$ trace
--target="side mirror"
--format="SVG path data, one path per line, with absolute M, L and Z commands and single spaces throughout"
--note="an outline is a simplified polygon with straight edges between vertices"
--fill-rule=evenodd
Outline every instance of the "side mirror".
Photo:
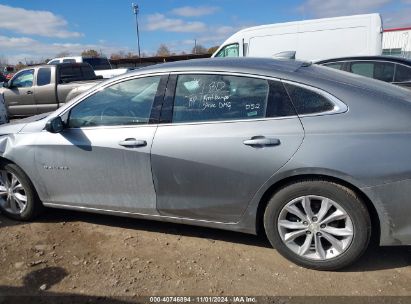
M 9 82 L 8 81 L 4 81 L 6 82 L 3 82 L 3 87 L 5 88 L 9 88 L 10 86 Z
M 63 122 L 61 117 L 59 116 L 53 118 L 47 122 L 45 127 L 46 131 L 50 132 L 51 133 L 59 133 L 63 131 L 64 129 L 64 122 Z

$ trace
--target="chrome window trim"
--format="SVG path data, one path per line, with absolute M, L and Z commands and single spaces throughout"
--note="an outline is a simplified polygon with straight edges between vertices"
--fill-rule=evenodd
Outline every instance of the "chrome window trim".
M 188 75 L 192 74 L 201 75 L 221 75 L 241 77 L 246 77 L 281 82 L 301 87 L 321 95 L 334 104 L 333 110 L 308 114 L 272 117 L 268 117 L 249 119 L 225 120 L 202 121 L 194 122 L 190 122 L 155 124 L 117 125 L 113 126 L 96 126 L 76 128 L 66 128 L 69 129 L 80 129 L 84 130 L 110 128 L 127 128 L 163 126 L 192 125 L 197 125 L 223 123 L 249 122 L 260 121 L 282 120 L 287 119 L 294 119 L 304 117 L 320 116 L 344 113 L 348 111 L 348 106 L 337 98 L 329 93 L 321 89 L 312 86 L 289 80 L 269 76 L 254 74 L 237 72 L 207 71 L 195 70 L 190 71 L 179 71 L 159 72 L 150 74 L 134 75 L 126 78 L 122 78 L 105 84 L 95 89 L 85 96 L 78 100 L 62 112 L 57 115 L 59 116 L 63 116 L 68 113 L 71 109 L 79 103 L 98 92 L 108 87 L 124 81 L 146 77 L 169 75 Z

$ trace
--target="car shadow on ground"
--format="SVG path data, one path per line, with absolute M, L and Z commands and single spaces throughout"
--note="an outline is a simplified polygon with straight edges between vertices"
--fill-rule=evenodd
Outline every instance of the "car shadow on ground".
M 36 303 L 62 303 L 110 303 L 119 304 L 134 303 L 131 297 L 123 298 L 115 298 L 95 296 L 87 296 L 78 294 L 55 292 L 49 291 L 50 288 L 59 283 L 68 275 L 67 271 L 63 268 L 59 267 L 46 267 L 41 269 L 32 271 L 24 276 L 23 281 L 23 286 L 19 287 L 5 286 L 0 285 L 0 303 L 4 304 L 9 303 L 29 304 Z
M 264 233 L 257 236 L 235 232 L 202 227 L 140 219 L 128 218 L 106 215 L 86 213 L 66 210 L 52 209 L 47 209 L 47 212 L 37 219 L 36 222 L 53 223 L 77 221 L 106 226 L 145 231 L 170 234 L 182 236 L 203 238 L 212 241 L 220 241 L 243 244 L 249 246 L 272 248 Z M 340 271 L 343 272 L 353 272 L 374 271 L 397 268 L 403 268 L 411 265 L 411 246 L 380 247 L 375 244 L 371 244 L 369 248 L 361 258 L 354 264 Z M 0 225 L 15 225 L 20 223 L 3 217 L 5 216 L 0 215 Z

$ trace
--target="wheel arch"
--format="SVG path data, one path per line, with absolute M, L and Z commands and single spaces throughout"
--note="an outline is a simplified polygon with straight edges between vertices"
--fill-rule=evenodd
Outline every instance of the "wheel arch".
M 263 222 L 264 213 L 268 203 L 272 196 L 282 188 L 289 184 L 291 184 L 305 180 L 323 180 L 335 183 L 345 187 L 354 192 L 364 203 L 370 215 L 372 228 L 371 237 L 371 241 L 374 245 L 379 242 L 381 234 L 381 220 L 374 204 L 371 200 L 360 188 L 349 182 L 343 179 L 329 175 L 323 174 L 300 174 L 302 175 L 289 176 L 277 181 L 268 188 L 263 194 L 257 207 L 255 227 L 257 234 L 265 234 Z

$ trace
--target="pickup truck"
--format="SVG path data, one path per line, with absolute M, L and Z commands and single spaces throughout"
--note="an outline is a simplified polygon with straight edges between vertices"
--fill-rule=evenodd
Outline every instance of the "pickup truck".
M 95 71 L 96 75 L 101 76 L 104 78 L 111 78 L 125 73 L 130 70 L 127 68 L 123 68 L 113 69 L 108 58 L 104 57 L 91 57 L 73 56 L 71 57 L 65 57 L 55 58 L 49 61 L 48 64 L 65 63 L 86 63 L 90 64 Z
M 10 118 L 22 116 L 29 116 L 54 111 L 67 101 L 80 94 L 89 88 L 102 81 L 102 77 L 95 75 L 94 71 L 90 65 L 86 63 L 64 63 L 66 64 L 44 65 L 30 67 L 19 71 L 8 82 L 4 82 L 0 92 L 5 102 L 8 112 Z

